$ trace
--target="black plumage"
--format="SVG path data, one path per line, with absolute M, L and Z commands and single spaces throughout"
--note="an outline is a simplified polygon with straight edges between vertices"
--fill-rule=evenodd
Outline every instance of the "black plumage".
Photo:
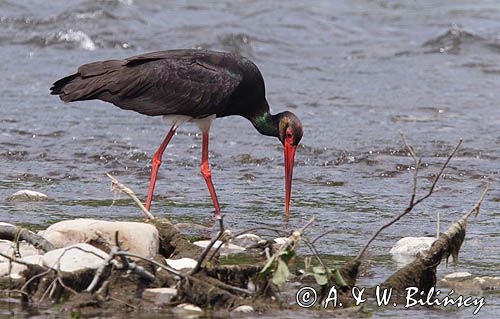
M 203 50 L 180 50 L 160 51 L 119 60 L 100 61 L 79 66 L 77 73 L 58 80 L 51 89 L 51 94 L 58 95 L 64 102 L 98 99 L 112 103 L 120 108 L 134 111 L 151 116 L 177 114 L 200 118 L 215 114 L 219 117 L 231 115 L 240 115 L 250 118 L 270 111 L 265 98 L 265 88 L 262 76 L 257 67 L 249 60 L 231 53 L 226 53 Z

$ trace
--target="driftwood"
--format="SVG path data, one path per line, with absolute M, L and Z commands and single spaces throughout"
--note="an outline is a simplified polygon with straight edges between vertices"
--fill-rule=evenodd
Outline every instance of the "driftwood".
M 462 139 L 461 138 L 441 167 L 437 175 L 436 175 L 430 188 L 425 195 L 417 199 L 417 191 L 418 173 L 421 162 L 421 159 L 416 154 L 412 146 L 407 143 L 405 136 L 401 134 L 403 142 L 410 155 L 414 161 L 415 168 L 413 174 L 413 181 L 412 192 L 408 206 L 406 207 L 404 211 L 385 224 L 376 231 L 362 248 L 356 257 L 343 265 L 339 271 L 344 276 L 344 280 L 348 283 L 350 288 L 354 287 L 363 256 L 364 256 L 369 246 L 383 230 L 389 227 L 411 212 L 415 207 L 433 194 L 438 181 L 451 160 L 458 150 L 462 143 Z M 321 238 L 323 234 L 317 237 L 317 239 Z
M 0 225 L 0 239 L 8 240 L 13 241 L 25 241 L 39 249 L 43 250 L 45 253 L 56 248 L 51 243 L 41 236 L 27 229 L 19 227 L 8 225 Z
M 448 259 L 449 256 L 452 256 L 455 263 L 458 261 L 458 254 L 466 234 L 467 222 L 470 215 L 479 213 L 479 209 L 484 197 L 490 187 L 487 185 L 482 193 L 480 198 L 470 211 L 462 216 L 459 220 L 450 226 L 446 232 L 442 233 L 438 239 L 433 243 L 430 249 L 419 254 L 415 260 L 398 271 L 387 279 L 381 286 L 394 289 L 397 292 L 404 293 L 406 288 L 411 287 L 416 287 L 421 291 L 428 292 L 436 283 L 436 269 L 443 259 Z

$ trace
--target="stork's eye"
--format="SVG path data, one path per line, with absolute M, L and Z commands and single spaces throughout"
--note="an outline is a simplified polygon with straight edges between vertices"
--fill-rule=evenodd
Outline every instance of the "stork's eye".
M 292 138 L 292 134 L 289 132 L 287 132 L 286 137 L 288 138 Z

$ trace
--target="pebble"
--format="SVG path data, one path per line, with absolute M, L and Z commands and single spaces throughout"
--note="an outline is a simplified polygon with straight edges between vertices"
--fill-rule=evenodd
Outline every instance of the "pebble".
M 9 262 L 6 258 L 4 262 L 0 262 L 0 277 L 4 277 L 9 275 L 13 279 L 18 279 L 22 278 L 21 272 L 27 269 L 27 266 L 19 263 L 14 262 L 10 263 L 12 268 L 9 271 Z M 22 258 L 18 258 L 21 262 L 37 265 L 42 265 L 42 255 L 32 255 Z
M 253 312 L 255 311 L 253 307 L 246 305 L 242 305 L 232 310 L 232 312 L 249 313 Z
M 168 265 L 176 270 L 188 269 L 192 269 L 196 267 L 197 263 L 197 261 L 193 259 L 189 258 L 182 258 L 178 259 L 165 259 L 167 264 Z
M 283 245 L 291 243 L 291 239 L 287 237 L 279 237 L 274 239 L 274 242 L 280 245 Z
M 222 245 L 222 246 L 219 250 L 220 255 L 224 255 L 240 253 L 246 250 L 244 249 L 246 248 L 237 245 L 231 244 L 225 244 L 221 241 L 217 240 L 213 246 L 212 249 L 216 249 Z M 193 242 L 193 244 L 204 249 L 207 248 L 210 242 L 209 240 L 203 240 L 199 241 Z
M 47 267 L 65 272 L 77 272 L 84 269 L 96 269 L 104 263 L 104 259 L 108 257 L 108 254 L 101 250 L 91 245 L 84 243 L 81 243 L 73 245 L 67 247 L 53 250 L 46 253 L 42 258 L 42 264 Z M 93 252 L 91 253 L 85 251 L 87 251 Z
M 247 233 L 237 236 L 234 240 L 234 242 L 238 245 L 247 248 L 260 242 L 263 240 L 260 236 L 253 234 Z
M 12 201 L 47 201 L 51 199 L 47 196 L 47 195 L 40 192 L 29 190 L 21 190 L 16 192 L 7 198 L 7 200 Z
M 173 288 L 149 288 L 144 290 L 143 297 L 145 299 L 153 302 L 158 305 L 162 305 L 170 303 L 172 298 L 176 296 L 177 296 L 177 289 Z
M 434 237 L 404 237 L 397 242 L 391 249 L 389 252 L 392 256 L 392 258 L 402 266 L 411 263 L 415 258 L 421 251 L 430 249 L 431 245 L 437 239 Z
M 19 242 L 19 251 L 21 258 L 24 257 L 34 255 L 38 255 L 39 251 L 33 246 L 23 241 Z M 13 256 L 15 245 L 12 241 L 4 240 L 0 240 L 0 252 L 4 254 L 4 255 Z M 6 262 L 9 260 L 8 259 L 2 256 L 0 256 L 0 262 Z
M 21 273 L 28 268 L 27 267 L 27 266 L 17 263 L 14 262 L 10 263 L 10 267 L 8 262 L 3 262 L 1 263 L 0 264 L 0 277 L 5 277 L 10 275 L 10 278 L 15 280 L 18 279 L 22 278 L 22 277 Z M 11 267 L 11 269 L 8 268 Z
M 455 272 L 445 275 L 443 279 L 450 280 L 465 280 L 470 279 L 472 278 L 472 274 L 468 272 Z
M 441 285 L 447 288 L 450 288 L 459 291 L 500 291 L 500 277 L 486 276 L 472 278 L 472 274 L 465 272 L 463 273 L 453 273 L 446 276 L 440 281 Z
M 172 310 L 180 315 L 180 317 L 187 319 L 193 318 L 197 318 L 203 314 L 203 310 L 199 307 L 192 304 L 182 303 L 184 304 L 180 304 Z

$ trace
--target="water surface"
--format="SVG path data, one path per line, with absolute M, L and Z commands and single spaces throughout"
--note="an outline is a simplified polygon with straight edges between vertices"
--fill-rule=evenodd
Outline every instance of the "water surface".
M 312 216 L 318 216 L 314 234 L 334 227 L 339 231 L 325 238 L 318 248 L 322 253 L 340 256 L 354 256 L 373 231 L 407 206 L 411 189 L 412 160 L 406 154 L 398 132 L 403 131 L 423 161 L 420 183 L 423 195 L 443 161 L 460 138 L 464 139 L 463 148 L 451 162 L 435 194 L 404 219 L 383 233 L 371 248 L 373 275 L 361 278 L 360 285 L 372 285 L 382 281 L 397 268 L 388 255 L 389 248 L 401 237 L 435 234 L 435 212 L 440 210 L 443 229 L 474 204 L 486 179 L 492 188 L 478 217 L 471 220 L 460 257 L 460 269 L 479 275 L 499 275 L 500 129 L 500 4 L 496 1 L 365 1 L 242 1 L 194 2 L 121 0 L 87 1 L 0 0 L 0 220 L 40 229 L 55 221 L 78 217 L 134 219 L 141 218 L 130 200 L 110 192 L 106 173 L 111 173 L 145 198 L 151 166 L 151 157 L 169 128 L 160 117 L 151 118 L 97 101 L 65 104 L 47 93 L 52 82 L 75 71 L 78 65 L 97 60 L 125 57 L 149 51 L 179 48 L 205 48 L 237 52 L 254 60 L 266 79 L 267 94 L 273 113 L 289 109 L 301 118 L 305 133 L 296 157 L 290 224 L 284 225 L 284 173 L 282 147 L 276 138 L 260 136 L 245 118 L 231 117 L 217 120 L 211 128 L 210 157 L 214 182 L 229 226 L 238 229 L 261 225 L 300 227 Z M 197 126 L 184 124 L 167 149 L 160 171 L 153 214 L 204 223 L 212 214 L 211 200 L 199 171 L 201 140 Z M 401 312 L 388 308 L 375 311 L 375 317 L 469 317 L 473 310 L 417 309 Z M 14 203 L 3 200 L 17 190 L 27 188 L 44 192 L 56 200 L 46 203 Z M 485 294 L 487 305 L 480 312 L 483 317 L 493 317 L 500 309 L 499 295 Z M 441 266 L 439 276 L 452 271 Z M 125 199 L 111 206 L 114 198 Z

